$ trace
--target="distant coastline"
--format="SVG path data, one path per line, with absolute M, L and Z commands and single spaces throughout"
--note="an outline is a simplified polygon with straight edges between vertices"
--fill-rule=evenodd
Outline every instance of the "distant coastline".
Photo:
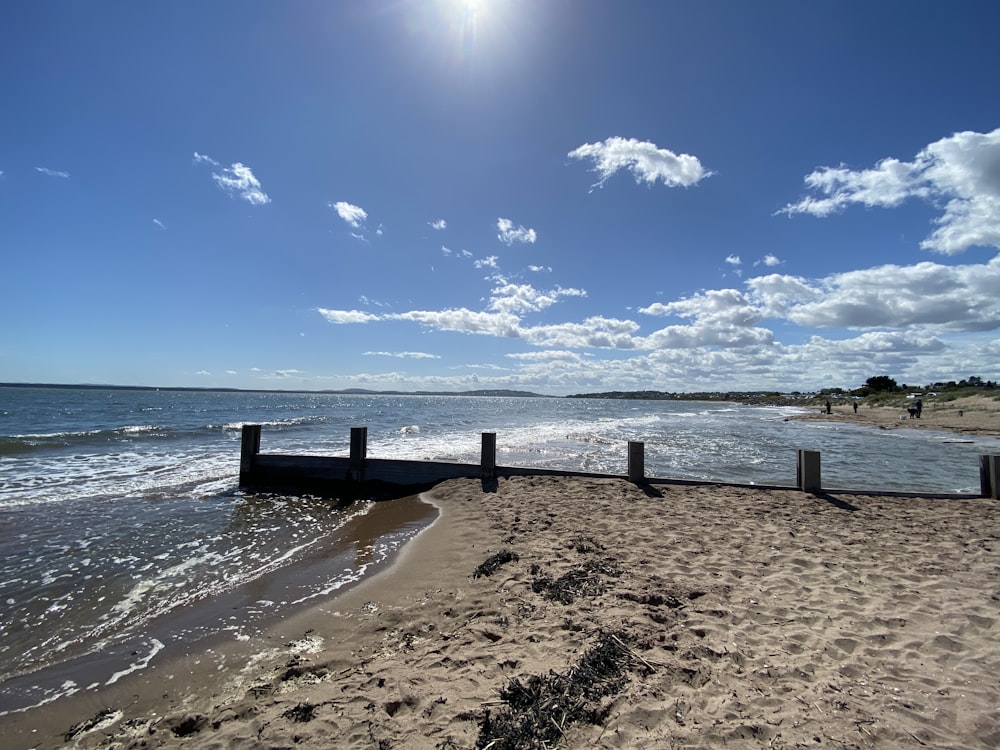
M 358 388 L 313 390 L 305 389 L 275 389 L 220 387 L 119 385 L 111 384 L 74 384 L 5 382 L 0 384 L 0 388 L 29 388 L 52 389 L 189 392 L 322 394 L 327 395 L 416 396 L 507 397 L 518 398 L 554 398 L 624 400 L 667 400 L 732 402 L 750 404 L 783 405 L 802 402 L 815 398 L 815 394 L 791 394 L 768 391 L 744 391 L 679 393 L 656 391 L 615 391 L 555 396 L 527 391 L 503 389 L 486 389 L 463 391 L 419 391 L 379 390 Z
M 226 387 L 158 386 L 95 384 L 20 383 L 0 383 L 0 388 L 30 388 L 96 390 L 147 391 L 194 392 L 203 393 L 215 392 L 236 393 L 280 393 L 344 395 L 445 396 L 516 397 L 545 398 L 558 398 L 526 391 L 495 389 L 488 389 L 456 392 L 377 390 L 355 388 L 334 390 L 334 389 L 317 390 L 301 389 L 258 389 Z
M 781 405 L 800 404 L 816 398 L 816 394 L 783 393 L 772 391 L 683 392 L 643 391 L 613 391 L 555 396 L 527 391 L 503 389 L 486 389 L 463 391 L 423 391 L 379 390 L 359 388 L 314 390 L 306 389 L 281 389 L 179 386 L 156 386 L 101 384 L 75 384 L 0 382 L 0 388 L 18 388 L 186 392 L 208 393 L 212 392 L 231 393 L 279 393 L 302 394 L 394 396 L 451 396 L 474 397 L 549 398 L 624 400 L 666 400 L 730 402 L 748 404 Z

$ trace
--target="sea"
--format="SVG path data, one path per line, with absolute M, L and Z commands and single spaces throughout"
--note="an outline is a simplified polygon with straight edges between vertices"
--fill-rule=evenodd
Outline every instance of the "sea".
M 382 503 L 360 500 L 346 505 L 317 497 L 245 492 L 238 487 L 241 429 L 244 424 L 262 424 L 262 452 L 347 456 L 352 426 L 368 427 L 368 457 L 479 463 L 482 432 L 496 432 L 497 464 L 625 475 L 628 441 L 644 441 L 646 477 L 794 486 L 798 448 L 821 451 L 824 487 L 959 494 L 979 492 L 979 454 L 1000 454 L 1000 440 L 920 430 L 885 430 L 821 421 L 790 420 L 801 409 L 712 402 L 499 397 L 78 388 L 0 387 L 0 716 L 114 682 L 204 638 L 249 640 L 273 619 L 332 595 L 375 571 L 436 516 L 434 507 L 411 499 L 387 514 Z

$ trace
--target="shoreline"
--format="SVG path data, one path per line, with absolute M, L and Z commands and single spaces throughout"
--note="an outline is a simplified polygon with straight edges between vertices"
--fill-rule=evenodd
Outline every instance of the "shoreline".
M 133 710 L 152 710 L 184 701 L 184 695 L 210 687 L 221 690 L 231 679 L 230 672 L 242 662 L 257 663 L 272 649 L 274 631 L 316 606 L 313 601 L 334 601 L 390 570 L 412 541 L 434 523 L 440 511 L 413 495 L 386 502 L 376 502 L 372 509 L 342 529 L 354 542 L 353 577 L 339 579 L 334 589 L 293 601 L 284 601 L 270 611 L 260 608 L 259 599 L 277 599 L 302 590 L 306 580 L 313 587 L 345 555 L 326 559 L 310 558 L 180 611 L 169 613 L 141 633 L 115 646 L 111 652 L 91 653 L 4 682 L 6 713 L 0 715 L 0 731 L 7 741 L 23 740 L 23 747 L 62 746 L 57 737 L 74 725 L 93 718 L 103 710 L 93 706 L 129 705 Z M 127 644 L 153 643 L 157 645 L 147 658 L 139 658 L 139 651 L 128 652 Z M 394 544 L 393 539 L 409 533 L 409 537 L 380 557 L 376 545 Z M 46 732 L 64 725 L 55 735 Z M 314 644 L 307 641 L 301 647 L 310 649 Z M 49 685 L 40 691 L 31 689 L 39 685 Z M 234 633 L 231 623 L 239 619 Z M 179 635 L 202 632 L 192 637 Z
M 634 485 L 619 479 L 517 477 L 486 486 L 478 480 L 450 480 L 419 496 L 439 509 L 439 517 L 405 545 L 392 565 L 349 590 L 276 623 L 246 662 L 224 664 L 216 687 L 198 686 L 195 673 L 174 676 L 168 695 L 147 705 L 92 705 L 90 717 L 109 707 L 124 712 L 74 738 L 75 747 L 256 747 L 260 746 L 470 748 L 477 744 L 486 710 L 496 725 L 511 709 L 500 697 L 510 680 L 570 675 L 605 633 L 621 640 L 619 679 L 604 696 L 587 698 L 602 719 L 596 724 L 564 717 L 557 736 L 560 747 L 717 746 L 745 747 L 930 745 L 987 748 L 1000 743 L 1000 588 L 1000 507 L 983 498 L 951 500 L 850 495 L 816 496 L 796 491 L 724 486 Z M 67 728 L 50 716 L 41 732 L 13 736 L 37 748 L 56 747 Z M 473 578 L 473 572 L 503 549 L 513 554 L 491 574 Z M 192 664 L 211 655 L 191 653 Z
M 977 396 L 947 402 L 927 401 L 920 419 L 910 418 L 905 407 L 861 405 L 855 413 L 851 405 L 839 403 L 832 406 L 832 414 L 826 414 L 822 407 L 816 405 L 798 414 L 790 415 L 787 420 L 823 421 L 849 423 L 889 430 L 898 429 L 924 429 L 978 436 L 1000 437 L 1000 401 Z

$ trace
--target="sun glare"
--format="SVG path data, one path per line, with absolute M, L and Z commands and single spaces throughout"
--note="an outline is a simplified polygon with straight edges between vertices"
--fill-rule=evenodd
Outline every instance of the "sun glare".
M 514 52 L 519 48 L 520 32 L 534 9 L 523 0 L 406 0 L 401 6 L 406 9 L 406 27 L 414 36 L 423 40 L 430 57 L 440 60 L 454 70 L 478 74 L 504 67 L 520 59 Z
M 482 49 L 488 38 L 499 32 L 497 26 L 502 20 L 503 13 L 507 4 L 504 0 L 436 0 L 440 26 L 451 39 L 460 56 L 467 60 L 483 53 Z
M 464 45 L 472 44 L 474 46 L 477 35 L 481 32 L 481 28 L 487 19 L 489 7 L 487 0 L 444 0 L 446 21 L 454 30 L 460 34 Z

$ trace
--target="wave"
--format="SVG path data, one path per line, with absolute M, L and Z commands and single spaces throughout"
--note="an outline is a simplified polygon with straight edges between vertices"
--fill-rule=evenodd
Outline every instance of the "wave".
M 274 431 L 312 425 L 328 421 L 325 416 L 305 416 L 295 418 L 279 419 L 268 421 L 238 421 L 215 424 L 165 426 L 156 424 L 131 424 L 99 429 L 45 433 L 34 433 L 0 436 L 0 457 L 24 455 L 35 452 L 68 449 L 78 450 L 89 447 L 106 448 L 116 444 L 129 443 L 144 439 L 165 440 L 191 438 L 219 432 L 230 433 L 239 432 L 245 424 L 259 424 Z
M 47 433 L 24 434 L 0 437 L 0 456 L 18 455 L 37 451 L 130 441 L 142 436 L 167 434 L 170 429 L 152 425 L 125 425 L 119 427 L 104 429 Z
M 285 428 L 309 425 L 320 424 L 328 421 L 327 417 L 307 416 L 300 417 L 281 419 L 266 421 L 256 420 L 227 422 L 221 425 L 207 425 L 206 429 L 221 429 L 225 431 L 241 431 L 244 426 L 249 425 L 259 425 L 265 428 L 276 428 L 280 429 Z

